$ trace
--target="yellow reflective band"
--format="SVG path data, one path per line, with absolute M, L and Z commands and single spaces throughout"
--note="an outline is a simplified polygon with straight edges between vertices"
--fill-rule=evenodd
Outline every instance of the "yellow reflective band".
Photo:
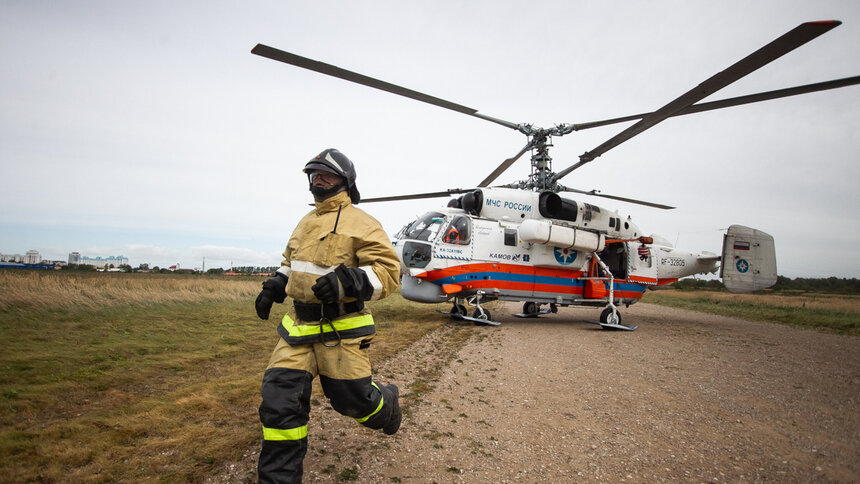
M 299 440 L 305 438 L 307 435 L 307 425 L 290 429 L 276 429 L 263 427 L 263 439 L 270 441 Z
M 332 332 L 332 324 L 338 332 L 354 329 L 366 326 L 370 326 L 375 323 L 371 314 L 367 314 L 354 317 L 342 319 L 334 321 L 330 324 L 327 323 L 323 325 L 323 332 L 329 333 Z M 308 324 L 296 325 L 292 319 L 286 314 L 282 321 L 282 325 L 288 332 L 290 337 L 299 337 L 316 335 L 320 334 L 320 324 Z
M 384 398 L 381 391 L 375 382 L 372 382 L 372 385 L 377 388 L 380 392 L 381 396 L 380 401 L 376 409 L 370 414 L 365 417 L 361 418 L 357 418 L 355 419 L 358 423 L 362 423 L 366 421 L 374 415 L 380 411 L 383 406 Z

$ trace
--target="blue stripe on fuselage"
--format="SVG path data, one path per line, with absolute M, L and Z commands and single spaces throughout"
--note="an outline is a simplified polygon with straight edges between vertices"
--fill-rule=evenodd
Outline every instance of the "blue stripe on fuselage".
M 523 274 L 500 272 L 475 272 L 435 279 L 432 283 L 440 286 L 448 284 L 459 284 L 471 281 L 490 280 L 496 280 L 512 282 L 525 283 L 543 284 L 574 287 L 581 287 L 585 284 L 583 280 L 576 278 L 569 278 L 546 276 L 538 276 Z M 629 283 L 615 282 L 614 285 L 615 290 L 638 292 L 644 292 L 646 288 L 642 285 Z
M 524 283 L 533 283 L 535 278 L 534 275 L 499 272 L 475 272 L 446 277 L 434 280 L 433 283 L 438 285 L 455 284 L 478 280 L 497 280 Z M 562 282 L 566 279 L 560 279 Z

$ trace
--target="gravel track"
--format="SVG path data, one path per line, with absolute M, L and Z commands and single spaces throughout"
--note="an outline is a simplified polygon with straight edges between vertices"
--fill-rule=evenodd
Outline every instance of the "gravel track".
M 640 325 L 635 332 L 606 331 L 583 320 L 597 317 L 599 311 L 569 308 L 535 319 L 521 319 L 501 314 L 519 312 L 519 305 L 510 304 L 493 312 L 501 327 L 476 327 L 455 321 L 430 334 L 375 369 L 379 381 L 399 384 L 406 412 L 400 433 L 390 437 L 362 428 L 335 413 L 322 397 L 315 399 L 309 431 L 309 451 L 305 461 L 305 482 L 636 482 L 674 481 L 697 482 L 860 482 L 860 339 L 722 317 L 640 303 L 622 310 L 625 323 Z M 209 482 L 241 482 L 255 479 L 256 449 L 250 449 L 242 462 L 234 463 Z M 464 340 L 451 349 L 450 340 Z

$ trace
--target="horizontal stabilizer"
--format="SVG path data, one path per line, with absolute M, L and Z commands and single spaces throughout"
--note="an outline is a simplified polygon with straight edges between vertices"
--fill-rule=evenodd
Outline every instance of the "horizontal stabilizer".
M 724 237 L 721 271 L 720 276 L 723 280 L 724 286 L 731 292 L 738 293 L 749 292 L 769 288 L 777 282 L 777 274 L 774 239 L 768 234 L 762 231 L 739 225 L 731 225 Z

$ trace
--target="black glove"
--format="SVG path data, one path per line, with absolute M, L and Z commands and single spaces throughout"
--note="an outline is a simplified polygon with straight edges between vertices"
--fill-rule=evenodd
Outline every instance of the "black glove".
M 344 297 L 353 297 L 359 300 L 365 301 L 371 299 L 373 292 L 373 288 L 366 273 L 362 269 L 345 267 L 342 263 L 331 273 L 329 273 L 317 279 L 315 285 L 311 288 L 318 299 L 325 303 L 334 303 L 339 301 Z
M 335 272 L 332 272 L 318 278 L 315 284 L 311 288 L 317 298 L 323 303 L 336 303 L 344 296 L 342 287 Z
M 271 308 L 274 302 L 283 303 L 286 296 L 286 286 L 289 279 L 284 274 L 276 272 L 274 276 L 271 277 L 262 283 L 262 289 L 255 302 L 255 308 L 258 315 L 262 320 L 268 320 Z

